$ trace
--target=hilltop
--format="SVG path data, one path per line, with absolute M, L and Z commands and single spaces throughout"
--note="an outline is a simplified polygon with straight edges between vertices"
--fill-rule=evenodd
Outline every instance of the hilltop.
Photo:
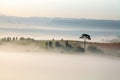
M 67 53 L 74 54 L 78 53 L 77 54 L 89 52 L 89 53 L 106 54 L 108 55 L 109 53 L 109 55 L 120 56 L 120 43 L 102 43 L 88 42 L 87 45 L 86 51 L 83 47 L 83 42 L 79 41 L 69 40 L 37 40 L 31 39 L 27 38 L 29 39 L 14 40 L 10 40 L 8 41 L 4 40 L 0 40 L 0 50 L 3 51 L 1 50 L 8 51 L 22 51 L 35 52 L 39 52 L 41 53 L 43 51 L 54 52 Z

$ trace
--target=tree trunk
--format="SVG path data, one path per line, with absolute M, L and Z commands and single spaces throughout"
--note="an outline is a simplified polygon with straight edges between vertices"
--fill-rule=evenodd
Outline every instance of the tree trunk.
M 86 50 L 86 38 L 84 38 L 84 50 Z

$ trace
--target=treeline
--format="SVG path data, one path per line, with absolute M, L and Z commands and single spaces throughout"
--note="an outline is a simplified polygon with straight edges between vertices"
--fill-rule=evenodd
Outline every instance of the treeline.
M 19 37 L 4 37 L 0 39 L 0 40 L 4 41 L 8 41 L 19 40 L 35 40 L 33 38 L 29 38 L 21 37 L 17 38 Z
M 58 40 L 53 40 L 55 39 L 50 40 L 46 40 L 42 41 L 41 39 L 41 41 L 33 39 L 34 38 L 31 38 L 27 37 L 29 38 L 21 37 L 4 37 L 0 39 L 1 42 L 18 41 L 22 41 L 20 42 L 25 41 L 27 41 L 29 45 L 30 43 L 28 41 L 31 41 L 35 43 L 36 45 L 37 43 L 39 47 L 42 43 L 46 48 L 51 49 L 55 49 L 55 48 L 64 50 L 68 51 L 72 51 L 75 52 L 73 51 L 80 52 L 86 52 L 87 51 L 93 52 L 97 53 L 95 52 L 102 53 L 104 52 L 99 48 L 96 46 L 90 45 L 86 47 L 86 48 L 85 50 L 84 43 L 83 42 L 77 41 L 63 40 L 64 39 Z M 22 42 L 25 43 L 26 45 L 26 42 Z
M 85 50 L 84 46 L 83 48 L 83 42 L 75 41 L 73 41 L 75 43 L 71 43 L 73 42 L 68 40 L 62 40 L 64 39 L 58 40 L 53 40 L 55 39 L 48 41 L 45 42 L 45 47 L 51 49 L 55 49 L 55 48 L 69 51 L 78 52 L 84 52 L 88 51 L 94 53 L 104 53 L 100 48 L 94 45 L 88 45 Z M 77 45 L 77 46 L 76 47 L 76 45 Z
M 67 40 L 62 40 L 64 39 L 58 40 L 53 40 L 55 39 L 47 41 L 45 43 L 45 47 L 51 49 L 55 49 L 55 48 L 69 51 L 76 51 L 81 52 L 85 52 L 85 49 L 83 48 L 78 44 L 78 46 L 75 46 L 71 41 Z

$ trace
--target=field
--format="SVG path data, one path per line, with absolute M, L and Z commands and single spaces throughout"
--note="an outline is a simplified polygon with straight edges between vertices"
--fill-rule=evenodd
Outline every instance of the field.
M 120 66 L 119 49 L 120 44 L 118 43 L 87 43 L 87 46 L 85 51 L 83 47 L 83 42 L 77 41 L 67 41 L 67 47 L 66 44 L 66 40 L 57 40 L 52 40 L 53 44 L 52 46 L 46 45 L 46 42 L 52 41 L 50 40 L 12 40 L 8 41 L 2 40 L 0 42 L 0 80 L 47 80 L 94 80 L 116 80 L 120 79 L 120 75 L 119 77 L 120 72 L 119 68 Z M 59 45 L 58 46 L 58 41 L 59 41 Z M 56 43 L 57 41 L 57 45 Z
M 87 42 L 86 44 L 86 48 L 84 48 L 84 43 L 80 41 L 66 40 L 38 40 L 28 39 L 30 40 L 26 39 L 28 40 L 8 40 L 10 41 L 5 40 L 1 40 L 0 43 L 0 50 L 3 51 L 21 51 L 25 52 L 23 51 L 28 52 L 38 52 L 45 51 L 52 52 L 67 53 L 72 54 L 93 53 L 108 55 L 118 56 L 119 58 L 120 54 L 120 43 L 103 43 Z M 51 44 L 48 43 L 52 42 L 51 43 Z

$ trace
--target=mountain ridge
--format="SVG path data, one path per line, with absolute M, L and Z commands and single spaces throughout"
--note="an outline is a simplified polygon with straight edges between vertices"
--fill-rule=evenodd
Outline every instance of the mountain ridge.
M 112 28 L 118 28 L 119 30 L 120 26 L 120 20 L 109 20 L 93 19 L 77 18 L 67 18 L 53 17 L 54 18 L 48 17 L 20 17 L 12 16 L 0 15 L 0 23 L 5 23 L 16 24 L 14 23 L 21 24 L 25 24 L 39 26 L 52 26 L 63 27 L 67 26 L 72 27 L 78 27 L 80 26 L 93 28 L 97 27 Z

